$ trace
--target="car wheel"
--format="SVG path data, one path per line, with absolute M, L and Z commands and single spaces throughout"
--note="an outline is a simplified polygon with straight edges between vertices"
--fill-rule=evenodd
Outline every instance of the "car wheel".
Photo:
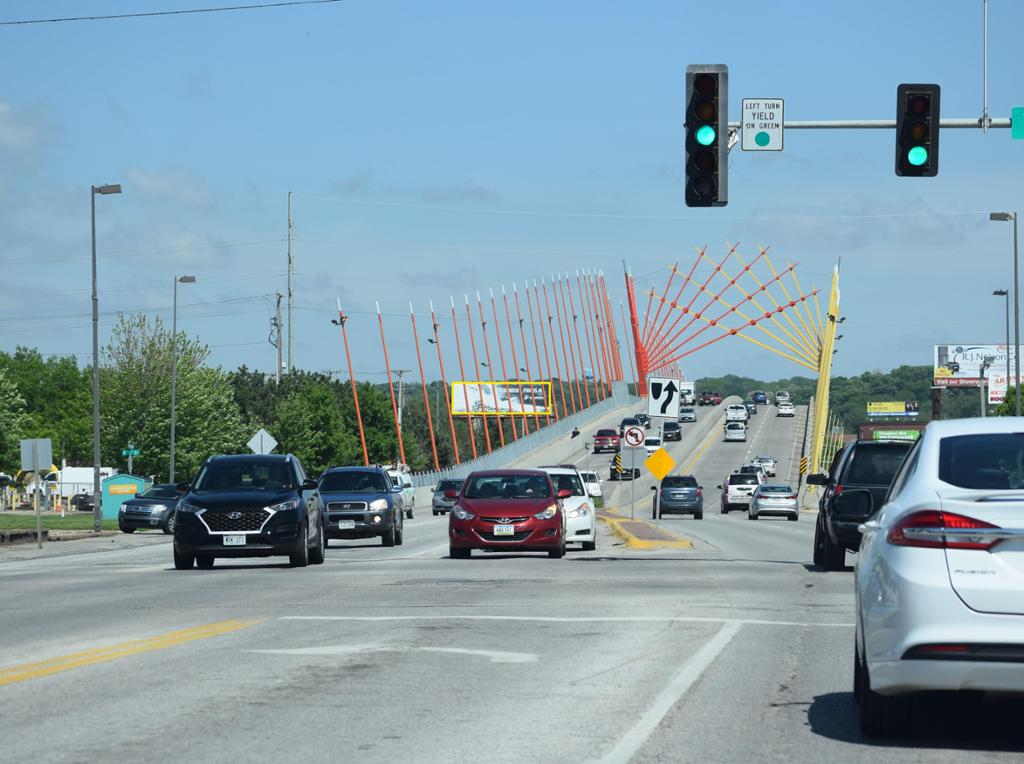
M 409 509 L 406 513 L 406 518 L 409 519 L 413 519 L 413 509 Z
M 566 549 L 564 543 L 555 549 L 549 550 L 548 553 L 549 558 L 555 559 L 559 559 L 564 557 Z
M 846 551 L 844 547 L 834 544 L 828 534 L 823 528 L 822 533 L 822 564 L 826 571 L 842 571 L 845 567 L 845 555 Z
M 596 536 L 594 541 L 586 541 L 582 542 L 582 551 L 595 551 L 597 547 Z
M 128 527 L 123 526 L 119 526 L 120 531 L 124 533 L 133 533 L 137 529 Z
M 759 518 L 758 514 L 751 512 L 748 511 L 748 519 L 753 520 L 758 520 Z
M 440 514 L 437 510 L 433 510 L 432 512 L 433 516 L 437 516 Z
M 724 502 L 721 506 L 721 514 L 728 514 L 729 510 L 729 505 L 725 503 Z
M 176 522 L 174 512 L 172 511 L 169 516 L 162 529 L 164 534 L 170 535 L 173 534 Z
M 813 546 L 813 563 L 819 566 L 823 566 L 824 562 L 822 537 L 823 533 L 820 514 L 816 522 Z
M 400 524 L 395 533 L 395 545 L 400 547 L 403 543 L 404 537 L 404 522 Z
M 700 512 L 696 512 L 694 515 L 694 519 L 699 520 L 703 519 L 703 513 L 701 510 Z
M 306 528 L 303 524 L 300 528 L 297 550 L 289 555 L 289 559 L 291 567 L 306 567 L 309 562 L 309 549 L 306 540 Z
M 787 518 L 791 521 L 798 521 L 800 515 L 796 514 L 792 514 Z
M 195 555 L 179 553 L 176 547 L 173 551 L 173 556 L 175 569 L 180 570 L 188 570 L 192 569 L 195 563 Z
M 383 547 L 391 547 L 395 546 L 396 536 L 395 526 L 393 522 L 392 524 L 384 533 L 381 538 L 381 542 Z
M 897 696 L 885 696 L 875 692 L 871 689 L 869 673 L 865 661 L 862 659 L 855 662 L 855 671 L 860 680 L 855 675 L 854 687 L 855 693 L 859 692 L 859 712 L 861 732 L 867 737 L 876 738 L 890 737 L 906 727 L 910 718 L 908 698 Z
M 465 548 L 467 549 L 450 547 L 449 555 L 451 559 L 466 559 L 470 558 L 472 549 Z
M 325 557 L 325 535 L 322 522 L 318 528 L 316 544 L 310 553 L 309 559 L 312 564 L 323 564 Z
M 196 566 L 201 569 L 208 570 L 214 568 L 214 557 L 211 555 L 196 555 Z

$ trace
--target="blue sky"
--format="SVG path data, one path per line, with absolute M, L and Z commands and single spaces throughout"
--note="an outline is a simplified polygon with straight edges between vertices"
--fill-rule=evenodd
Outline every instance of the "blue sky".
M 352 0 L 329 5 L 0 28 L 0 61 L 8 74 L 0 91 L 0 255 L 7 284 L 0 294 L 0 349 L 21 344 L 90 361 L 89 185 L 120 181 L 125 193 L 97 199 L 102 342 L 117 311 L 144 310 L 169 322 L 173 274 L 194 273 L 198 283 L 179 289 L 179 326 L 212 346 L 212 364 L 273 371 L 273 350 L 267 343 L 274 291 L 285 289 L 286 196 L 293 191 L 296 272 L 295 365 L 314 371 L 343 366 L 338 330 L 330 324 L 339 296 L 350 313 L 354 363 L 362 378 L 379 379 L 383 368 L 374 313 L 375 300 L 385 312 L 394 366 L 415 364 L 406 316 L 410 299 L 420 317 L 435 303 L 560 271 L 603 268 L 615 307 L 624 295 L 621 260 L 628 259 L 643 288 L 661 287 L 672 262 L 688 267 L 696 247 L 720 255 L 735 241 L 748 259 L 767 244 L 776 263 L 796 261 L 802 286 L 827 288 L 832 266 L 842 257 L 842 311 L 847 317 L 834 372 L 844 374 L 931 362 L 932 344 L 1003 341 L 1003 303 L 990 292 L 1012 284 L 1012 227 L 988 222 L 988 210 L 1023 208 L 1024 141 L 1011 141 L 1008 130 L 944 130 L 938 178 L 896 178 L 893 131 L 789 131 L 781 154 L 731 152 L 728 207 L 687 210 L 682 200 L 684 70 L 688 63 L 727 63 L 730 68 L 730 116 L 737 120 L 742 97 L 784 97 L 788 119 L 895 118 L 895 87 L 902 82 L 939 82 L 944 117 L 978 117 L 982 101 L 981 0 L 858 2 L 479 2 Z M 1018 50 L 1024 3 L 990 0 L 990 114 L 1002 118 L 1024 101 L 1024 67 Z M 0 8 L 0 21 L 216 6 L 217 0 L 7 0 Z M 687 377 L 736 373 L 773 379 L 802 370 L 745 342 L 723 341 L 686 359 Z

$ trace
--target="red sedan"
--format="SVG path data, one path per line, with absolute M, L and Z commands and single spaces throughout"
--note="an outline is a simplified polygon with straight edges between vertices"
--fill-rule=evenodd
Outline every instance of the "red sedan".
M 547 551 L 550 558 L 564 557 L 566 543 L 564 513 L 561 500 L 572 493 L 566 490 L 556 492 L 547 473 L 539 470 L 491 470 L 471 473 L 465 481 L 460 492 L 446 492 L 446 497 L 457 499 L 449 516 L 450 558 L 469 558 L 473 549 L 520 551 Z

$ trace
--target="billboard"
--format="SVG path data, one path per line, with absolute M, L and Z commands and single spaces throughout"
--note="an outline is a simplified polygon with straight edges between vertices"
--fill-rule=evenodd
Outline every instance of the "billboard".
M 917 401 L 890 401 L 888 402 L 868 402 L 866 413 L 868 417 L 916 417 L 920 413 Z
M 1012 348 L 1004 344 L 949 344 L 934 346 L 933 365 L 933 385 L 947 387 L 979 387 L 980 368 L 984 358 L 988 356 L 992 358 L 992 369 L 1006 369 L 1008 352 L 1011 367 L 1014 363 Z
M 451 382 L 451 414 L 464 416 L 469 415 L 497 416 L 542 415 L 553 413 L 551 407 L 552 396 L 551 391 L 552 386 L 550 381 L 486 380 L 465 380 Z

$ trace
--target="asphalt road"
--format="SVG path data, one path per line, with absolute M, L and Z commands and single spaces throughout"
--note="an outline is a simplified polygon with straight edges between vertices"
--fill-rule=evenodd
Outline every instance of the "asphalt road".
M 810 566 L 811 513 L 796 523 L 771 518 L 749 523 L 743 513 L 718 514 L 716 484 L 748 453 L 775 453 L 782 469 L 801 420 L 778 420 L 762 407 L 747 446 L 710 437 L 692 468 L 705 486 L 707 506 L 703 521 L 678 516 L 662 522 L 698 541 L 694 551 L 627 552 L 604 533 L 596 553 L 573 551 L 565 558 L 477 553 L 464 562 L 447 559 L 446 519 L 421 510 L 406 526 L 405 546 L 387 549 L 370 542 L 333 542 L 324 565 L 294 570 L 276 561 L 219 561 L 213 570 L 173 571 L 167 536 L 148 534 L 49 545 L 46 556 L 0 551 L 0 701 L 5 761 L 372 762 L 418 761 L 915 762 L 1021 761 L 1021 704 L 964 708 L 954 704 L 933 705 L 906 737 L 883 745 L 862 740 L 850 691 L 853 629 L 851 572 L 822 573 Z

